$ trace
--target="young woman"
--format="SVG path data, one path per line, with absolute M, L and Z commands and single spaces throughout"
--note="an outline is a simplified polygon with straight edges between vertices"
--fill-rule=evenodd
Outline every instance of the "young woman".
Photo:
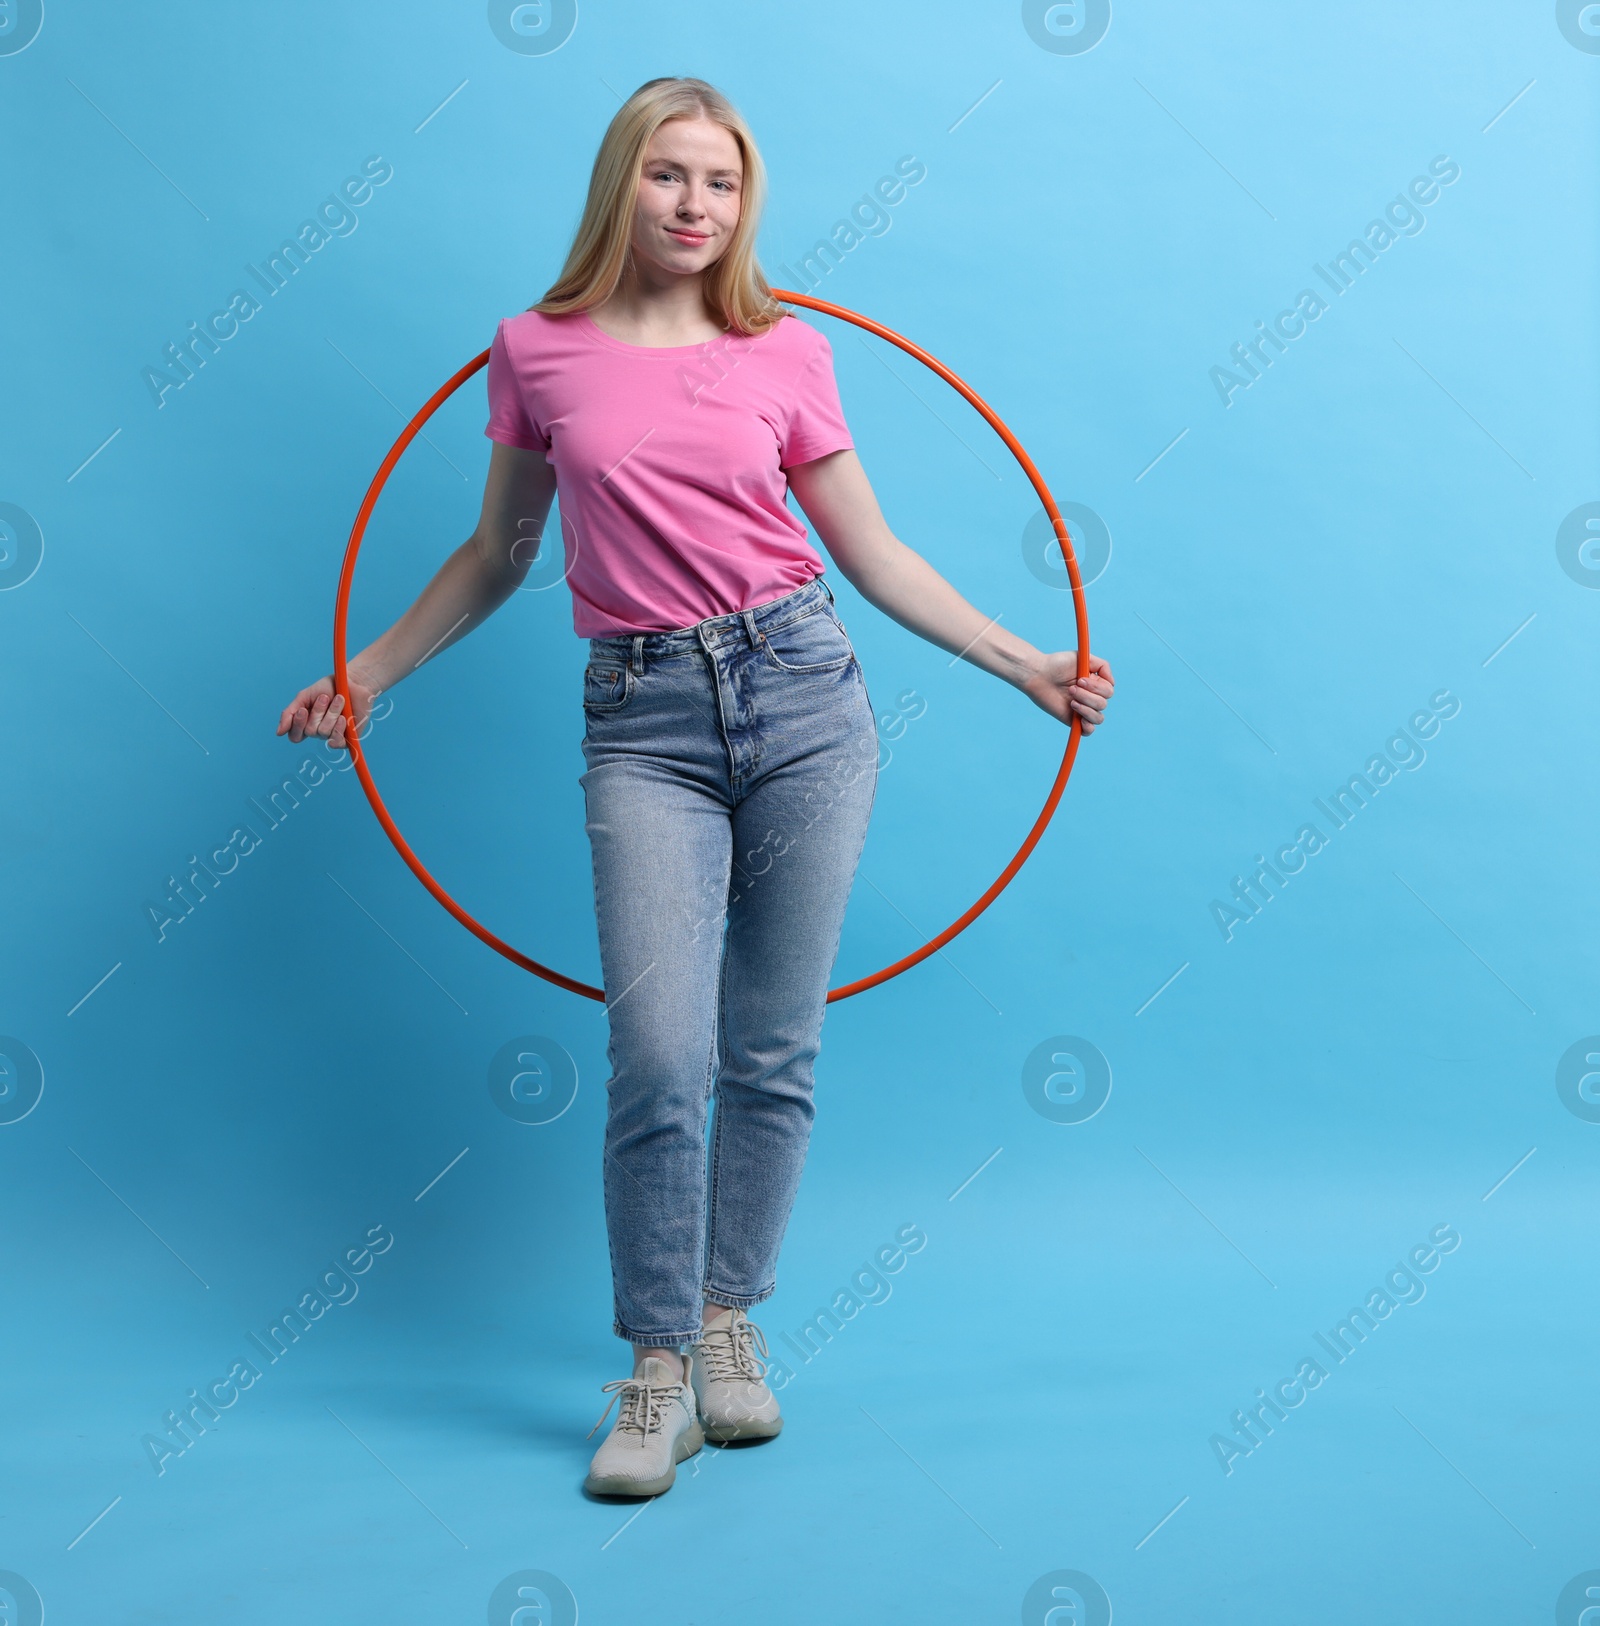
M 610 1037 L 603 1181 L 614 1290 L 614 1331 L 633 1346 L 633 1374 L 603 1386 L 621 1405 L 585 1482 L 592 1494 L 658 1495 L 703 1441 L 770 1438 L 782 1427 L 749 1309 L 767 1299 L 808 1144 L 826 990 L 874 796 L 878 745 L 865 680 L 804 527 L 784 502 L 791 489 L 841 572 L 869 602 L 920 636 L 1008 681 L 1055 718 L 1095 729 L 1114 687 L 1104 660 L 1080 683 L 1073 652 L 1044 653 L 995 624 L 888 530 L 841 413 L 828 340 L 773 299 L 754 255 L 765 173 L 749 128 L 727 100 L 703 80 L 665 77 L 641 86 L 611 121 L 594 164 L 585 210 L 561 276 L 537 306 L 498 325 L 488 371 L 492 452 L 479 522 L 400 620 L 348 663 L 357 733 L 381 693 L 485 620 L 525 579 L 557 489 L 576 633 L 591 640 L 583 687 L 586 818 Z M 344 749 L 351 722 L 326 676 L 285 707 L 277 731 Z M 705 1124 L 714 1094 L 708 1181 Z

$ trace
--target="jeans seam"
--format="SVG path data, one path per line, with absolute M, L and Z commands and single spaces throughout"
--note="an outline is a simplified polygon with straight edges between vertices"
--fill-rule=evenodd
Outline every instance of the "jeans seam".
M 608 1213 L 606 1228 L 608 1248 L 608 1261 L 612 1275 L 614 1328 L 621 1335 L 621 1307 L 615 1289 L 620 1279 L 613 1229 Z M 607 1193 L 609 1184 L 607 1164 L 609 1156 L 610 1124 L 610 1077 L 608 1077 L 607 1088 L 608 1105 L 607 1120 L 602 1130 L 601 1145 L 601 1167 L 603 1208 L 608 1205 Z M 601 917 L 600 864 L 592 862 L 592 892 L 597 921 Z M 608 1020 L 607 1062 L 609 1074 L 614 1077 L 615 1065 Z M 585 786 L 586 816 L 587 822 L 587 790 Z M 602 969 L 602 985 L 605 976 Z
M 713 1115 L 713 1127 L 708 1190 L 707 1245 L 703 1283 L 712 1275 L 716 1259 L 718 1200 L 720 1188 L 720 1154 L 723 1131 L 723 1115 L 720 1094 Z M 726 997 L 728 916 L 725 897 L 724 926 L 719 964 L 716 1042 L 713 1053 L 717 1061 L 717 1073 L 727 1059 Z M 709 1102 L 716 1079 L 708 1062 L 708 1079 L 707 1098 Z M 731 886 L 731 862 L 730 858 L 730 890 Z

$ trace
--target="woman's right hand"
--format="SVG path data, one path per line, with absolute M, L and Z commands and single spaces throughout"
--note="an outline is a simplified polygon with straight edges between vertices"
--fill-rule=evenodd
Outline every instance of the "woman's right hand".
M 298 743 L 307 737 L 323 737 L 331 750 L 347 749 L 347 718 L 343 697 L 336 692 L 333 679 L 330 674 L 302 690 L 283 711 L 276 732 L 280 736 L 287 733 L 292 742 Z M 379 690 L 365 683 L 353 667 L 348 670 L 351 694 L 355 704 L 355 735 L 361 737 Z

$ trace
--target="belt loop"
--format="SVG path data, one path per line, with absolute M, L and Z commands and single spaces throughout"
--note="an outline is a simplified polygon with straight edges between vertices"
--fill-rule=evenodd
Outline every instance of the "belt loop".
M 754 616 L 753 610 L 747 609 L 740 613 L 752 648 L 757 647 L 760 641 L 760 634 Z
M 834 602 L 834 595 L 824 575 L 818 575 L 815 579 L 822 587 L 827 594 L 830 603 Z
M 643 650 L 644 642 L 644 635 L 638 633 L 633 637 L 630 664 L 631 668 L 636 676 L 644 676 Z

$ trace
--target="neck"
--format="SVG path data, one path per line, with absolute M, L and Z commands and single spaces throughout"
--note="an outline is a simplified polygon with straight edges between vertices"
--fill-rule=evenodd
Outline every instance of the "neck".
M 704 272 L 686 276 L 672 273 L 648 264 L 641 264 L 631 255 L 613 293 L 593 310 L 610 318 L 612 322 L 641 332 L 670 333 L 717 323 L 705 299 Z

